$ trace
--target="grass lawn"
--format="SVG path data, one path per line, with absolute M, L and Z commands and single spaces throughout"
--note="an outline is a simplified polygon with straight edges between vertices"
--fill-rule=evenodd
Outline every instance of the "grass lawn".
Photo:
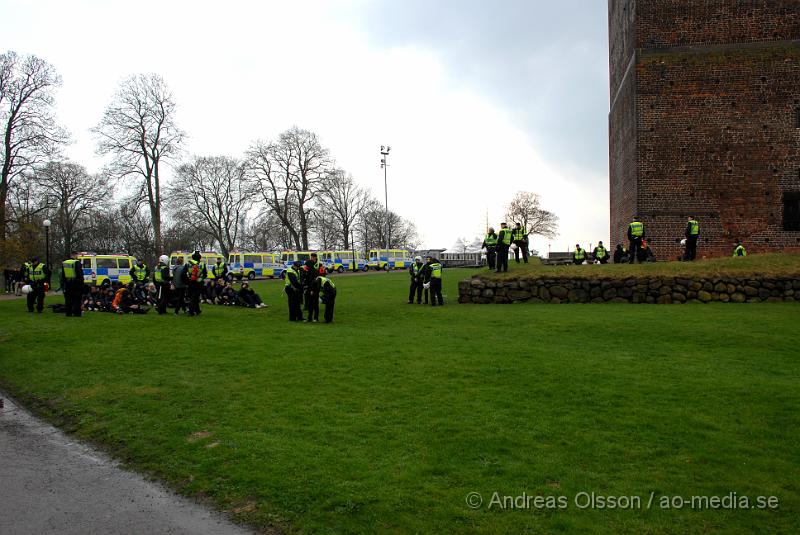
M 795 303 L 669 305 L 457 305 L 457 282 L 474 272 L 447 269 L 445 291 L 450 303 L 441 309 L 406 304 L 408 275 L 398 272 L 339 277 L 336 324 L 290 324 L 279 280 L 254 284 L 271 308 L 254 311 L 206 306 L 201 317 L 120 316 L 90 312 L 82 319 L 27 314 L 23 301 L 0 301 L 0 385 L 76 436 L 99 444 L 133 468 L 160 478 L 184 494 L 201 497 L 256 527 L 308 533 L 617 533 L 796 532 L 800 520 L 800 306 Z M 732 493 L 756 503 L 756 496 L 776 496 L 778 509 L 662 509 L 664 497 L 727 496 Z M 564 509 L 521 509 L 492 505 L 493 494 L 566 499 Z M 590 496 L 640 497 L 640 507 L 632 509 L 580 509 Z M 473 510 L 465 501 L 471 491 L 482 494 L 483 504 Z

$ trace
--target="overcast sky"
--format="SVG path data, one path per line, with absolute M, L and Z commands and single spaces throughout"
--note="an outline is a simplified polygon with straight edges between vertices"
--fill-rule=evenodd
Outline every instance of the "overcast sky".
M 0 0 L 0 50 L 39 56 L 54 65 L 64 80 L 58 95 L 58 116 L 75 141 L 66 154 L 92 171 L 102 168 L 89 129 L 97 124 L 121 80 L 132 74 L 154 72 L 166 79 L 179 106 L 178 124 L 190 135 L 185 147 L 187 155 L 241 155 L 255 139 L 271 139 L 293 125 L 316 132 L 340 165 L 383 200 L 383 172 L 380 168 L 380 144 L 391 145 L 388 174 L 389 208 L 416 223 L 425 246 L 450 247 L 459 236 L 470 239 L 483 233 L 487 210 L 490 223 L 497 227 L 509 200 L 518 189 L 540 193 L 545 207 L 560 216 L 560 236 L 552 242 L 553 251 L 608 238 L 608 177 L 607 122 L 608 107 L 607 4 L 601 0 L 472 0 L 232 1 Z M 533 246 L 546 253 L 550 241 L 534 237 Z

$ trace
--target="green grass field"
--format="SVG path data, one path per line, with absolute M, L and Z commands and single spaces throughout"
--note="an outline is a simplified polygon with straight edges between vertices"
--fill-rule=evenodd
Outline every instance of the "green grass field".
M 407 274 L 399 273 L 340 276 L 336 324 L 290 324 L 279 280 L 254 285 L 270 307 L 264 311 L 205 306 L 202 317 L 119 316 L 93 312 L 80 319 L 28 314 L 22 301 L 0 301 L 0 385 L 74 435 L 100 445 L 129 466 L 163 480 L 183 494 L 199 497 L 259 528 L 304 533 L 795 533 L 800 520 L 800 308 L 796 303 L 689 305 L 456 305 L 456 285 L 473 271 L 446 270 L 447 307 L 407 306 Z M 727 496 L 733 492 L 755 504 L 756 496 L 777 497 L 777 509 L 662 509 L 664 497 Z M 565 499 L 564 509 L 511 508 L 492 505 L 493 494 Z M 580 508 L 590 496 L 640 497 L 638 509 Z M 467 495 L 480 492 L 483 505 L 469 507 Z

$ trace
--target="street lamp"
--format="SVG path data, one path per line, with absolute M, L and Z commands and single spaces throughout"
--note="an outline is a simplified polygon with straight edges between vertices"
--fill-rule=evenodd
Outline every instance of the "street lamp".
M 386 223 L 386 243 L 387 255 L 388 257 L 388 252 L 390 240 L 389 233 L 390 231 L 388 205 L 388 198 L 387 177 L 388 157 L 391 147 L 381 145 L 381 168 L 383 168 L 384 172 L 385 199 Z M 380 261 L 378 258 L 378 265 L 380 265 Z
M 49 269 L 50 265 L 49 241 L 49 229 L 51 225 L 51 222 L 48 218 L 43 221 L 44 230 L 45 228 L 46 248 L 46 265 Z

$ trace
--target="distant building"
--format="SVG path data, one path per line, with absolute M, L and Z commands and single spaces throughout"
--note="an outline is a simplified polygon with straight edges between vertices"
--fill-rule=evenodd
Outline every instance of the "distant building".
M 745 1 L 741 0 L 609 0 L 610 90 L 609 140 L 610 160 L 611 245 L 625 241 L 627 226 L 634 214 L 641 216 L 657 257 L 670 259 L 678 255 L 687 215 L 697 215 L 701 224 L 701 255 L 729 255 L 735 239 L 743 239 L 749 251 L 774 250 L 800 246 L 800 2 L 796 0 Z

